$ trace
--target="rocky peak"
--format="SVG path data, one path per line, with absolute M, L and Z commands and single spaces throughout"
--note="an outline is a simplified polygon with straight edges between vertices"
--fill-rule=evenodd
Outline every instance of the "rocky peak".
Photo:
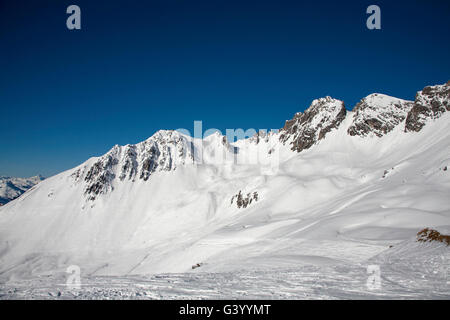
M 171 131 L 163 130 L 157 132 L 155 135 L 138 145 L 138 150 L 137 161 L 140 165 L 137 169 L 140 173 L 139 178 L 146 181 L 153 172 L 160 171 L 168 171 L 175 170 L 178 165 L 183 165 L 187 163 L 192 163 L 194 158 L 193 149 L 193 145 L 191 139 L 183 135 L 176 131 Z
M 139 179 L 146 181 L 154 172 L 175 170 L 179 166 L 193 161 L 193 148 L 191 139 L 183 135 L 176 131 L 161 130 L 145 141 L 134 145 L 118 146 L 113 147 L 109 152 L 101 157 L 96 159 L 92 165 L 84 167 L 75 171 L 72 175 L 76 182 L 82 180 L 86 183 L 85 194 L 89 200 L 95 200 L 98 195 L 108 193 L 114 189 L 113 185 L 123 181 Z
M 416 94 L 414 105 L 408 114 L 406 119 L 405 130 L 407 132 L 417 132 L 421 130 L 429 119 L 437 119 L 444 113 L 450 110 L 450 80 L 447 83 L 442 85 L 428 86 Z
M 378 137 L 381 137 L 394 129 L 398 125 L 405 120 L 408 113 L 413 106 L 413 102 L 400 99 L 381 94 L 375 93 L 362 99 L 353 109 L 354 114 L 352 123 L 347 132 L 352 136 L 360 136 L 362 137 L 374 135 Z
M 280 140 L 283 144 L 288 143 L 290 144 L 293 151 L 301 152 L 303 150 L 308 149 L 313 145 L 325 137 L 328 132 L 338 127 L 345 118 L 346 114 L 346 110 L 343 102 L 330 97 L 327 97 L 314 100 L 309 108 L 303 113 L 300 112 L 296 114 L 293 119 L 286 121 L 285 125 L 280 132 Z

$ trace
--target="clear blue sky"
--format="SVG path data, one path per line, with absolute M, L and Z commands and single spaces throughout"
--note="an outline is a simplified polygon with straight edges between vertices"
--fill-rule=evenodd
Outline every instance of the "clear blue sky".
M 334 1 L 194 0 L 172 1 L 54 0 L 48 1 L 0 0 L 0 175 L 27 176 L 38 174 L 49 176 L 78 165 L 90 157 L 103 154 L 115 144 L 138 143 L 160 129 L 193 128 L 193 120 L 202 120 L 204 128 L 247 128 L 264 129 L 279 128 L 296 112 L 305 110 L 313 99 L 327 95 L 344 100 L 349 110 L 363 97 L 376 91 L 407 99 L 413 99 L 416 91 L 429 84 L 443 83 L 450 79 L 450 1 Z M 82 31 L 69 31 L 66 27 L 66 7 L 72 4 L 80 5 L 82 13 Z M 382 30 L 367 30 L 365 9 L 371 4 L 379 4 L 382 15 Z

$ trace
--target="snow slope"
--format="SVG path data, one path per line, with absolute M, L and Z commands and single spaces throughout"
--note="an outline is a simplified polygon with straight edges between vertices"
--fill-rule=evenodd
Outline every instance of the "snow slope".
M 377 258 L 393 275 L 397 271 L 382 255 L 403 243 L 414 243 L 404 248 L 402 264 L 408 265 L 414 250 L 424 250 L 427 257 L 429 244 L 416 244 L 411 240 L 420 229 L 431 227 L 446 231 L 450 226 L 450 129 L 450 113 L 444 111 L 437 117 L 429 117 L 419 131 L 405 131 L 407 117 L 416 104 L 382 95 L 372 95 L 364 99 L 366 106 L 353 112 L 341 112 L 343 104 L 332 98 L 316 99 L 310 109 L 298 115 L 279 133 L 263 134 L 231 144 L 219 134 L 214 134 L 203 140 L 195 139 L 174 131 L 161 131 L 140 144 L 115 147 L 104 156 L 90 159 L 77 167 L 45 180 L 16 200 L 0 208 L 0 278 L 3 283 L 46 276 L 61 278 L 68 265 L 78 265 L 87 279 L 173 273 L 203 274 L 207 277 L 223 277 L 229 272 L 273 279 L 278 269 L 295 278 L 306 274 L 310 267 L 316 274 L 326 270 L 357 270 L 355 277 L 363 278 L 366 273 L 360 266 Z M 231 199 L 240 192 L 244 195 L 258 193 L 258 199 L 241 209 Z M 363 128 L 364 134 L 349 134 L 354 127 Z M 448 261 L 448 248 L 443 248 L 444 262 Z M 426 261 L 422 261 L 412 273 L 420 271 Z M 371 125 L 374 117 L 384 125 Z M 439 95 L 448 88 L 448 84 L 437 91 Z M 338 277 L 343 274 L 330 272 Z M 302 297 L 301 291 L 294 297 Z M 352 297 L 343 293 L 340 297 Z

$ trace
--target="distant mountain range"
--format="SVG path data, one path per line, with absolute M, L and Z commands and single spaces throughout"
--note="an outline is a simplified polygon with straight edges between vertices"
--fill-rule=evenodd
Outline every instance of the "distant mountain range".
M 0 177 L 0 206 L 5 204 L 17 198 L 29 189 L 41 181 L 45 179 L 45 178 L 39 175 L 33 177 L 27 178 L 5 177 Z

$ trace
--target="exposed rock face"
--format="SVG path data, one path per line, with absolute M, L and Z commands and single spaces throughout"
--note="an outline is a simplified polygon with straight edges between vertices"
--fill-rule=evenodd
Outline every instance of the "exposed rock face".
M 119 178 L 122 182 L 126 178 L 130 180 L 136 175 L 138 168 L 137 155 L 136 146 L 134 145 L 127 145 L 125 148 L 125 153 L 124 162 L 121 168 L 121 172 Z
M 288 120 L 280 132 L 280 141 L 284 144 L 289 142 L 293 151 L 301 152 L 303 150 L 308 149 L 320 140 L 324 138 L 328 132 L 338 127 L 345 118 L 346 114 L 346 110 L 343 102 L 330 97 L 327 97 L 314 100 L 309 108 L 303 113 L 297 113 L 292 120 Z
M 99 194 L 104 194 L 108 192 L 113 190 L 112 181 L 115 177 L 114 169 L 118 162 L 118 154 L 120 151 L 120 147 L 115 146 L 109 153 L 101 157 L 88 171 L 84 179 L 87 184 L 85 189 L 85 193 L 88 197 L 88 200 L 95 200 Z
M 413 106 L 413 102 L 391 97 L 386 95 L 374 93 L 368 96 L 363 99 L 357 104 L 353 110 L 354 112 L 353 121 L 347 132 L 352 136 L 360 136 L 362 137 L 374 135 L 378 137 L 381 137 L 394 129 L 398 125 L 405 120 L 406 116 Z
M 450 236 L 448 235 L 444 235 L 437 231 L 429 228 L 425 228 L 417 233 L 417 241 L 420 242 L 441 242 L 447 244 L 445 245 L 450 245 Z
M 191 142 L 186 137 L 175 131 L 165 131 L 161 130 L 144 142 L 134 145 L 128 145 L 123 147 L 117 146 L 113 147 L 108 153 L 98 159 L 88 168 L 79 168 L 71 175 L 76 183 L 82 180 L 86 183 L 85 194 L 88 200 L 95 200 L 101 194 L 106 194 L 114 189 L 113 185 L 117 180 L 122 181 L 140 179 L 147 181 L 153 172 L 175 170 L 178 166 L 193 161 L 193 147 Z
M 444 113 L 450 110 L 450 80 L 446 84 L 433 86 L 426 86 L 423 90 L 418 92 L 415 99 L 414 105 L 408 114 L 406 119 L 405 130 L 407 132 L 417 132 L 421 130 L 429 119 L 437 119 Z
M 44 179 L 41 175 L 29 178 L 2 177 L 0 177 L 0 205 L 3 205 L 17 198 L 29 189 Z
M 245 208 L 249 205 L 254 201 L 257 202 L 259 198 L 258 194 L 257 192 L 249 193 L 248 192 L 246 196 L 243 196 L 242 194 L 240 190 L 239 193 L 233 196 L 231 200 L 231 204 L 235 203 L 234 202 L 235 197 L 236 199 L 236 204 L 238 208 Z

